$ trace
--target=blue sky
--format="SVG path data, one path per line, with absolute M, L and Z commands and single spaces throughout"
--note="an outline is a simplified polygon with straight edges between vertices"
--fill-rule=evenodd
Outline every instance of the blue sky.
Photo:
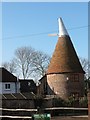
M 57 33 L 58 31 L 58 23 L 57 19 L 58 17 L 62 17 L 64 23 L 67 29 L 75 48 L 78 55 L 84 58 L 87 58 L 88 56 L 88 27 L 82 27 L 84 26 L 88 26 L 88 3 L 82 2 L 49 2 L 42 3 L 38 2 L 39 3 L 33 2 L 19 2 L 13 3 L 7 2 L 9 3 L 3 3 L 2 6 L 2 34 L 3 38 L 2 43 L 2 54 L 3 62 L 8 62 L 14 57 L 14 53 L 17 48 L 25 46 L 30 46 L 36 49 L 44 52 L 50 55 L 51 56 L 55 48 L 56 42 L 57 44 L 58 37 L 49 37 L 48 34 L 51 33 Z M 81 27 L 83 28 L 78 28 Z

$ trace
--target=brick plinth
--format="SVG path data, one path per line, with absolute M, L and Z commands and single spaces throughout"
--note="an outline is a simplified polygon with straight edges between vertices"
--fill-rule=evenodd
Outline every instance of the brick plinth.
M 67 98 L 73 94 L 74 94 L 74 93 L 79 95 L 79 97 L 83 96 L 84 92 L 84 83 L 83 78 L 84 80 L 84 75 L 80 73 L 78 75 L 79 76 L 78 81 L 74 81 L 72 77 L 74 75 L 76 75 L 75 73 L 71 74 L 73 73 L 70 73 L 66 74 L 51 74 L 47 75 L 48 90 L 48 94 L 55 94 L 62 98 L 62 99 L 66 99 Z

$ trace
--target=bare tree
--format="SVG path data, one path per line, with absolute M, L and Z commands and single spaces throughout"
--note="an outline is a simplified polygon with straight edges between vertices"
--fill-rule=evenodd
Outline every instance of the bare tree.
M 45 73 L 50 60 L 50 57 L 44 53 L 39 51 L 35 51 L 33 48 L 29 47 L 20 47 L 22 48 L 18 48 L 15 52 L 15 60 L 14 58 L 15 62 L 15 66 L 17 66 L 18 73 L 21 73 L 21 76 L 25 79 L 31 77 L 31 76 L 35 78 L 36 76 L 38 80 L 39 77 L 42 77 Z
M 33 48 L 29 47 L 20 47 L 22 48 L 18 48 L 15 52 L 15 59 L 14 57 L 15 64 L 17 68 L 18 73 L 20 73 L 20 77 L 21 75 L 24 79 L 28 78 L 33 71 L 34 70 L 32 65 L 34 53 L 36 52 L 34 52 L 35 50 Z
M 85 77 L 84 81 L 85 85 L 84 83 L 85 87 L 85 95 L 87 96 L 88 87 L 90 82 L 90 61 L 84 58 L 81 58 L 80 56 L 80 61 L 84 71 L 85 71 Z
M 36 51 L 33 61 L 33 65 L 35 69 L 34 74 L 34 76 L 38 76 L 37 75 L 40 77 L 44 76 L 46 73 L 46 71 L 48 67 L 48 65 L 50 61 L 50 56 L 40 51 Z
M 16 73 L 16 68 L 14 59 L 9 62 L 2 63 L 4 64 L 2 66 L 7 69 L 10 73 Z
M 84 71 L 85 71 L 85 75 L 86 79 L 88 79 L 90 75 L 90 61 L 84 58 L 81 58 L 80 56 L 80 61 Z

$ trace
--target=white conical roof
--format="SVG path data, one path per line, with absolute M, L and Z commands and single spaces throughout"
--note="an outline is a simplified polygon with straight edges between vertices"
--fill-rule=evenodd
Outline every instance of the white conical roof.
M 62 20 L 62 18 L 58 18 L 59 26 L 59 37 L 66 35 L 68 35 L 69 36 L 67 31 Z

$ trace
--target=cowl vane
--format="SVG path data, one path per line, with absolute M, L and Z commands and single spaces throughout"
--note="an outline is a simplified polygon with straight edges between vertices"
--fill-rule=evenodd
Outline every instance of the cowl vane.
M 59 32 L 58 36 L 60 37 L 66 35 L 68 35 L 69 36 L 67 31 L 62 20 L 62 18 L 58 18 L 59 28 Z
M 64 25 L 62 18 L 60 18 L 62 17 L 58 18 L 59 32 L 58 34 L 56 33 L 52 34 L 48 34 L 48 36 L 59 36 L 60 37 L 65 35 L 69 36 L 69 35 Z

